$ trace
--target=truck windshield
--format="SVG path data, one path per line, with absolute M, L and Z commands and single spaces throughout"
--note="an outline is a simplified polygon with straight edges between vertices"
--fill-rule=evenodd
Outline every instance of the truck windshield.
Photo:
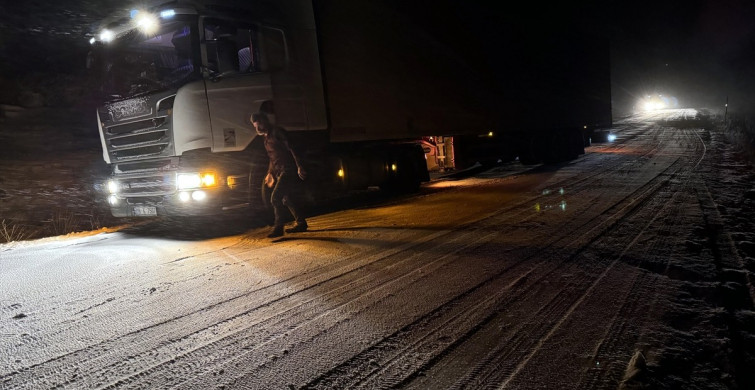
M 104 46 L 99 61 L 103 77 L 102 82 L 102 91 L 112 101 L 146 93 L 177 87 L 189 79 L 198 76 L 197 56 L 192 43 L 192 23 L 179 21 L 162 24 L 158 32 L 147 36 L 135 29 L 116 40 Z

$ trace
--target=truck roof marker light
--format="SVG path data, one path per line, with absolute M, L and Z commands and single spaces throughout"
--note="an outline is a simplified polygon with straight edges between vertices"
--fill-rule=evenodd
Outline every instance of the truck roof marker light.
M 169 10 L 164 10 L 160 12 L 160 17 L 164 19 L 168 19 L 174 17 L 176 14 L 175 10 L 171 9 L 167 9 Z
M 105 42 L 109 42 L 113 40 L 115 36 L 114 32 L 110 30 L 106 29 L 101 31 L 99 37 L 100 37 L 100 41 Z
M 134 19 L 136 27 L 143 33 L 149 35 L 153 33 L 157 30 L 159 23 L 157 19 L 154 15 L 144 12 L 138 12 Z

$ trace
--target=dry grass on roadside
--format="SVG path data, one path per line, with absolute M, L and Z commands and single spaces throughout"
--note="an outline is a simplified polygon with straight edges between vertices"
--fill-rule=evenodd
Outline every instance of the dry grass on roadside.
M 2 219 L 0 222 L 0 242 L 8 242 L 26 240 L 35 236 L 36 234 L 34 229 L 11 220 Z
M 99 230 L 104 227 L 102 221 L 106 218 L 95 211 L 88 213 L 77 213 L 69 210 L 61 209 L 56 209 L 48 219 L 44 221 L 42 226 L 33 226 L 11 219 L 4 219 L 0 220 L 0 243 L 37 239 L 52 236 L 64 235 L 77 232 Z
M 755 115 L 749 115 L 741 114 L 739 115 L 734 115 L 727 121 L 726 128 L 726 133 L 729 138 L 749 160 L 751 162 L 755 162 Z
M 50 219 L 45 221 L 48 235 L 64 235 L 85 230 L 97 230 L 102 227 L 100 215 L 94 211 L 88 214 L 82 213 L 77 213 L 69 210 L 61 209 L 56 209 L 53 213 Z

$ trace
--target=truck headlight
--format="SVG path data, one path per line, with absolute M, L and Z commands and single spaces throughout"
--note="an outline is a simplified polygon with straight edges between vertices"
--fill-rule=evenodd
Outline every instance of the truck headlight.
M 106 182 L 107 189 L 110 194 L 116 194 L 119 192 L 120 186 L 118 182 L 114 180 L 108 180 L 107 184 Z
M 208 187 L 212 187 L 217 185 L 217 177 L 215 173 L 211 172 L 204 173 L 182 173 L 177 175 L 177 185 L 179 190 L 188 189 Z

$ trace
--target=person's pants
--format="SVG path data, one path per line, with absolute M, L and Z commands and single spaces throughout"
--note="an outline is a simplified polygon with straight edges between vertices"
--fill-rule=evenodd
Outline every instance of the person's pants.
M 283 207 L 286 206 L 294 218 L 297 224 L 301 224 L 306 223 L 303 212 L 300 207 L 302 184 L 301 180 L 295 172 L 282 172 L 276 179 L 271 195 L 271 203 L 273 207 L 275 220 L 274 226 L 279 227 L 283 226 L 282 215 L 285 211 Z

